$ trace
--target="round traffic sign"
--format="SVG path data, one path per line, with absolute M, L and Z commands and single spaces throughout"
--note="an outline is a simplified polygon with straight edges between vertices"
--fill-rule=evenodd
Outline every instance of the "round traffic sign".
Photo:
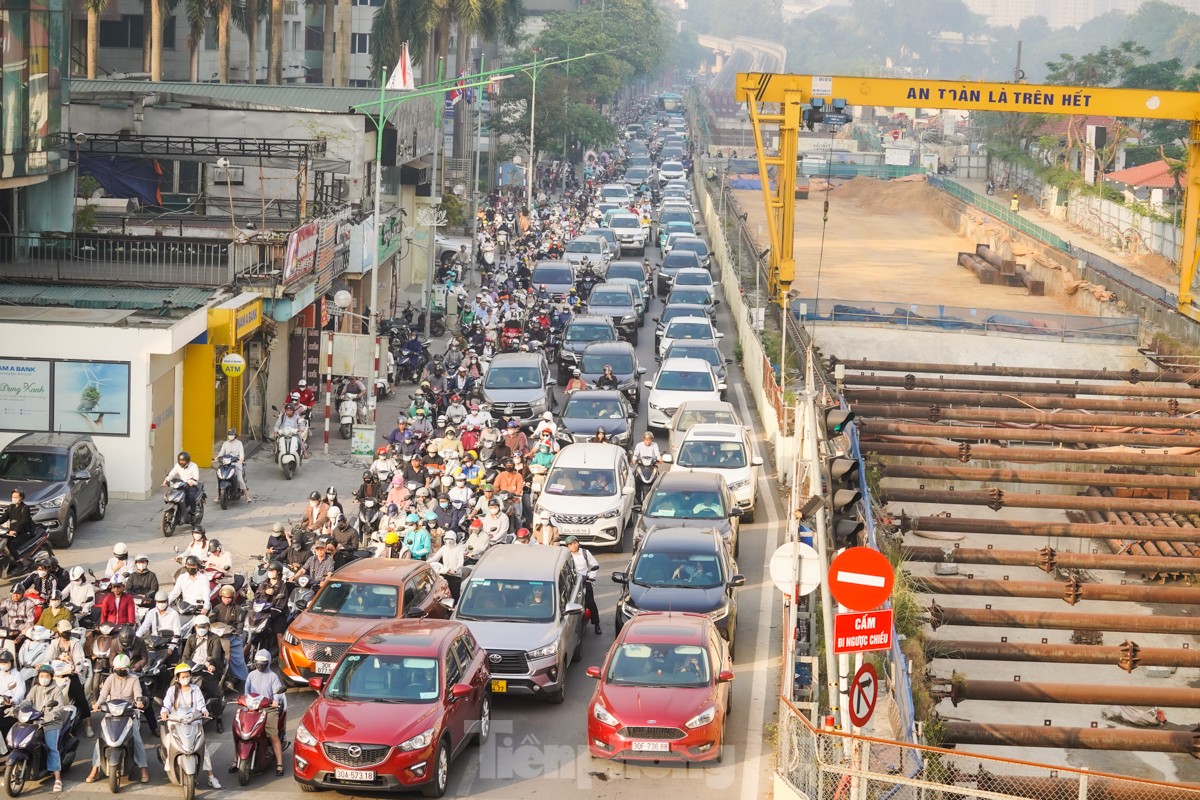
M 869 721 L 878 700 L 878 678 L 874 667 L 868 663 L 864 663 L 854 676 L 849 688 L 849 714 L 852 725 L 861 728 Z
M 899 129 L 895 129 L 890 132 L 890 135 L 894 142 L 899 140 L 902 134 Z
M 816 550 L 810 546 L 801 542 L 790 542 L 778 547 L 769 560 L 769 573 L 776 586 L 783 594 L 791 596 L 799 582 L 799 596 L 806 596 L 815 590 L 820 584 L 821 579 L 819 558 Z
M 856 611 L 868 611 L 876 609 L 890 597 L 894 580 L 894 574 L 890 562 L 878 551 L 869 547 L 855 547 L 842 551 L 832 562 L 829 569 L 829 587 L 833 598 L 846 608 Z

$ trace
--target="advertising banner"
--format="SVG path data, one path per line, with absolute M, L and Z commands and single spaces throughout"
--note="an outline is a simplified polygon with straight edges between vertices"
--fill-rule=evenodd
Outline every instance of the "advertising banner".
M 51 431 L 51 362 L 19 359 L 0 359 L 0 429 L 14 431 Z
M 312 273 L 315 268 L 315 260 L 320 229 L 320 222 L 314 221 L 299 227 L 289 235 L 284 264 L 283 285 L 288 285 L 299 279 Z
M 53 365 L 53 399 L 54 431 L 102 435 L 128 436 L 130 421 L 130 364 L 126 362 L 56 361 Z

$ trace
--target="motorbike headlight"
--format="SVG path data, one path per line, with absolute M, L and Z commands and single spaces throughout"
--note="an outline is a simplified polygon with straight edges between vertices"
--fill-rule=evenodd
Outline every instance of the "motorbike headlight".
M 621 726 L 619 720 L 613 715 L 601 704 L 598 701 L 593 707 L 593 715 L 600 723 L 610 726 L 617 727 Z
M 435 730 L 434 728 L 430 728 L 415 736 L 401 743 L 399 746 L 400 751 L 409 752 L 421 749 L 429 746 L 433 738 Z
M 716 706 L 711 706 L 706 709 L 685 723 L 685 727 L 692 729 L 702 727 L 711 723 L 715 720 Z
M 553 657 L 557 655 L 559 646 L 557 641 L 551 644 L 534 650 L 528 651 L 527 656 L 530 659 L 537 659 Z
M 741 489 L 747 486 L 751 483 L 751 479 L 747 478 L 742 480 L 734 482 L 729 484 L 728 488 L 731 490 L 736 490 Z
M 294 646 L 299 646 L 300 642 L 289 630 L 285 632 L 284 637 L 284 643 Z
M 314 747 L 318 744 L 318 740 L 301 724 L 296 728 L 296 740 L 305 746 Z
M 38 508 L 43 509 L 52 509 L 61 507 L 65 498 L 60 496 L 40 503 L 38 504 Z

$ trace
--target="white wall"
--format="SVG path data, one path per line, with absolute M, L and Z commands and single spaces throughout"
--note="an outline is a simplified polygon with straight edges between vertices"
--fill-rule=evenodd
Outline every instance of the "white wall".
M 115 498 L 125 497 L 146 498 L 161 479 L 151 476 L 149 435 L 151 400 L 151 355 L 173 355 L 207 329 L 207 309 L 201 308 L 170 328 L 144 328 L 136 326 L 136 321 L 128 327 L 36 323 L 0 322 L 0 340 L 10 344 L 0 353 L 0 357 L 45 358 L 79 360 L 130 361 L 130 433 L 129 437 L 97 436 L 95 440 L 106 461 L 110 495 Z M 19 436 L 19 432 L 0 431 L 0 448 Z M 177 388 L 175 407 L 182 408 L 181 388 Z M 175 430 L 173 448 L 179 449 L 180 436 Z M 159 436 L 173 434 L 167 431 L 158 431 Z

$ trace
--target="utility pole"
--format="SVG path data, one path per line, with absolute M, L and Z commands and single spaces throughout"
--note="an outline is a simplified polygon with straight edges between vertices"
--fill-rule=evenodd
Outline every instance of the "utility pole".
M 487 93 L 487 87 L 484 87 L 477 95 L 475 106 L 476 123 L 474 169 L 472 177 L 471 190 L 471 215 L 469 229 L 472 235 L 470 265 L 475 265 L 477 257 L 478 237 L 478 202 L 481 150 L 482 122 L 482 108 L 483 98 Z M 481 48 L 479 59 L 479 74 L 485 73 L 484 64 L 485 56 Z

